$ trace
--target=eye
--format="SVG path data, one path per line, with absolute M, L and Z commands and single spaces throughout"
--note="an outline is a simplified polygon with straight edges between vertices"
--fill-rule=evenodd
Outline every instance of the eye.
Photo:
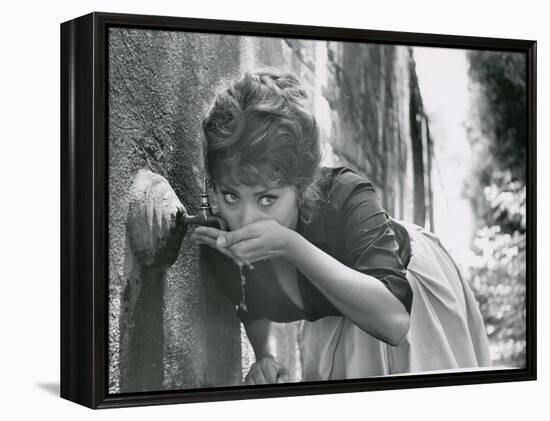
M 233 193 L 229 192 L 222 192 L 224 199 L 225 202 L 229 204 L 233 204 L 237 202 L 238 201 L 238 197 Z
M 272 195 L 263 195 L 259 200 L 259 204 L 262 206 L 267 207 L 272 205 L 278 198 L 278 196 Z

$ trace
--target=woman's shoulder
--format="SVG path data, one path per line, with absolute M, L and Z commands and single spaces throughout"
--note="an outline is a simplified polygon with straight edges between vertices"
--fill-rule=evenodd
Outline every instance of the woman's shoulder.
M 349 167 L 342 166 L 338 167 L 321 167 L 320 172 L 319 189 L 320 193 L 318 211 L 307 221 L 299 219 L 298 231 L 304 235 L 311 236 L 313 240 L 324 239 L 323 231 L 325 226 L 338 226 L 340 222 L 342 212 L 351 204 L 349 199 L 355 196 L 357 200 L 363 200 L 368 199 L 372 203 L 374 189 L 371 184 L 366 178 L 361 176 Z M 363 186 L 359 195 L 355 194 L 357 186 Z
M 344 203 L 356 188 L 362 186 L 365 190 L 375 192 L 373 184 L 365 177 L 359 174 L 349 167 L 343 166 L 338 167 L 322 167 L 322 175 L 330 180 L 327 184 L 327 200 L 331 207 L 338 209 L 341 208 Z

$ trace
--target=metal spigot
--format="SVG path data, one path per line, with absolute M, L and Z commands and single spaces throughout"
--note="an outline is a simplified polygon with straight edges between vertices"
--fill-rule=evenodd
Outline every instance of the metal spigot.
M 195 215 L 188 215 L 184 210 L 183 217 L 183 221 L 184 225 L 196 225 L 214 227 L 222 230 L 226 230 L 227 224 L 223 218 L 217 215 L 213 214 L 207 190 L 207 179 L 205 176 L 203 184 L 203 190 L 201 194 L 199 209 L 198 213 Z

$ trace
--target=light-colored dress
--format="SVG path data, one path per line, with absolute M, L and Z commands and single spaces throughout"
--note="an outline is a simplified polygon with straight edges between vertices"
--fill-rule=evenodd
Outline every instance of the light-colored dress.
M 325 317 L 312 322 L 302 321 L 302 343 L 303 381 L 344 379 L 407 373 L 429 372 L 435 370 L 452 370 L 491 366 L 488 341 L 479 307 L 470 287 L 461 275 L 457 265 L 436 236 L 421 227 L 401 221 L 397 221 L 408 233 L 411 245 L 411 256 L 407 269 L 407 279 L 413 291 L 410 326 L 409 333 L 399 346 L 391 346 L 370 336 L 346 318 L 341 316 Z

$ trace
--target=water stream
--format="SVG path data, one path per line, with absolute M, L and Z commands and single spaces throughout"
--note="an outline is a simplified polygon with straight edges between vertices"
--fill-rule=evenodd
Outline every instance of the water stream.
M 241 300 L 239 306 L 240 310 L 243 311 L 247 311 L 246 298 L 246 279 L 244 275 L 243 266 L 244 265 L 239 265 L 240 278 L 241 282 Z

